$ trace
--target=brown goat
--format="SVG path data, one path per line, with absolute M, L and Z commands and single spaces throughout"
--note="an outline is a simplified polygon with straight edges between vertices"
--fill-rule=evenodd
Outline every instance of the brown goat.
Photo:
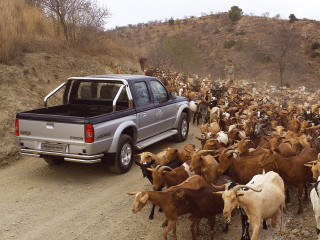
M 303 213 L 302 204 L 302 197 L 303 187 L 305 187 L 305 201 L 308 197 L 307 188 L 306 182 L 307 183 L 312 181 L 312 174 L 310 170 L 303 165 L 317 158 L 317 154 L 314 148 L 305 148 L 298 156 L 287 158 L 281 156 L 278 152 L 274 151 L 269 151 L 272 153 L 272 157 L 261 159 L 261 166 L 265 166 L 271 163 L 278 166 L 280 176 L 282 177 L 286 185 L 297 187 L 299 188 L 299 203 L 298 214 Z

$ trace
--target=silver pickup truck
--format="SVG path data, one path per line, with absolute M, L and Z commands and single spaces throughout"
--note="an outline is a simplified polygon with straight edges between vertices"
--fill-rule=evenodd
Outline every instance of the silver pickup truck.
M 133 75 L 98 75 L 85 77 L 73 77 L 46 96 L 44 108 L 18 113 L 16 117 L 15 128 L 16 138 L 22 154 L 32 155 L 40 157 L 50 164 L 60 164 L 66 161 L 85 163 L 107 162 L 111 171 L 118 173 L 126 173 L 132 165 L 135 148 L 139 150 L 166 138 L 173 136 L 176 141 L 185 141 L 188 135 L 190 114 L 189 105 L 187 99 L 182 97 L 176 97 L 174 93 L 169 93 L 162 83 L 156 78 L 152 77 Z M 64 89 L 62 105 L 47 107 L 47 100 L 61 89 Z

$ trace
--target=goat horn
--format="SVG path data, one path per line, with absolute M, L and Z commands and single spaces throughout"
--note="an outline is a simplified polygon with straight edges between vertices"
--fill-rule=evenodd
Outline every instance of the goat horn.
M 155 171 L 158 171 L 159 168 L 163 166 L 162 165 L 158 165 L 155 167 Z
M 164 171 L 167 167 L 169 169 L 175 173 L 176 173 L 175 170 L 168 166 L 162 166 L 157 170 L 160 171 Z
M 210 152 L 218 152 L 218 150 L 201 150 L 196 153 L 200 155 Z
M 310 167 L 314 166 L 311 164 L 304 164 L 304 166 Z
M 249 186 L 245 185 L 238 185 L 233 188 L 233 189 L 235 192 L 239 190 L 241 188 L 247 188 L 252 190 L 256 192 L 261 192 L 262 190 L 263 189 L 257 190 Z
M 126 193 L 129 195 L 134 195 L 138 192 L 129 192 L 131 193 Z
M 231 153 L 236 153 L 238 156 L 239 154 L 237 150 L 228 150 L 225 154 L 229 156 Z
M 316 160 L 312 161 L 306 163 L 308 164 L 311 164 L 320 162 L 320 161 Z
M 157 169 L 151 168 L 147 168 L 148 171 L 155 172 L 156 170 Z

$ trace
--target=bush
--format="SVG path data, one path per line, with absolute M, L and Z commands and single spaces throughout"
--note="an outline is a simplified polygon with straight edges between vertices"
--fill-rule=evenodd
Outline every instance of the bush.
M 239 20 L 240 20 L 243 14 L 242 9 L 241 9 L 237 6 L 233 6 L 228 12 L 229 19 L 234 23 L 235 23 Z
M 217 34 L 221 31 L 219 29 L 215 29 L 214 34 Z
M 229 28 L 225 30 L 228 32 L 233 32 L 235 30 L 233 28 Z
M 311 49 L 314 50 L 319 49 L 320 47 L 320 43 L 318 42 L 313 42 L 311 46 Z
M 168 22 L 170 26 L 173 26 L 174 24 L 174 18 L 173 20 L 172 16 Z
M 320 57 L 320 52 L 316 51 L 315 51 L 311 53 L 310 57 L 314 58 L 319 57 Z
M 288 21 L 291 23 L 295 22 L 293 21 L 298 21 L 298 20 L 294 14 L 290 14 L 289 17 L 290 20 Z
M 240 32 L 236 32 L 235 34 L 236 36 L 241 35 L 245 35 L 247 33 L 241 30 Z
M 236 42 L 233 40 L 229 40 L 231 41 L 226 41 L 224 44 L 224 48 L 232 48 L 235 44 Z

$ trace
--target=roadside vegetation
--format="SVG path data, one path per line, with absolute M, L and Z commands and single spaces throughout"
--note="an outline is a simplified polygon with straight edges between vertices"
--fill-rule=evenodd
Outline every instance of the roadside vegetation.
M 134 56 L 127 50 L 123 46 L 118 40 L 111 37 L 105 32 L 103 28 L 109 15 L 108 10 L 97 7 L 91 0 L 67 0 L 63 1 L 57 0 L 0 0 L 0 27 L 0 63 L 8 64 L 10 60 L 25 53 L 36 52 L 41 52 L 58 53 L 67 50 L 74 50 L 92 54 L 103 54 L 122 57 L 129 56 Z M 62 12 L 61 9 L 68 9 Z M 58 7 L 61 3 L 63 6 Z

